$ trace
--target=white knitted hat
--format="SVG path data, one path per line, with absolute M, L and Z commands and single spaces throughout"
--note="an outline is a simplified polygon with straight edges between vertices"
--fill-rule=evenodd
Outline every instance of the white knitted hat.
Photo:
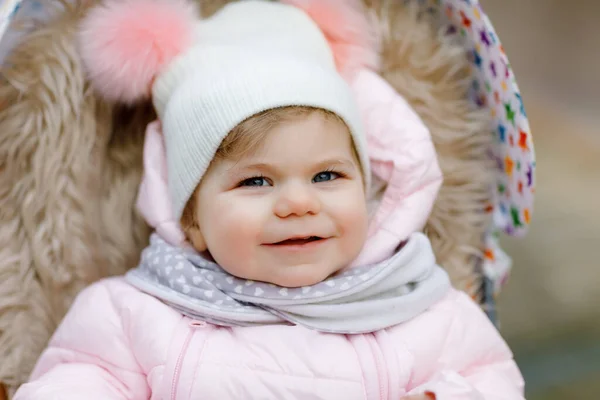
M 203 20 L 191 18 L 192 10 L 182 1 L 130 0 L 112 3 L 90 13 L 82 29 L 83 55 L 94 82 L 109 97 L 132 101 L 147 93 L 146 87 L 150 81 L 152 99 L 162 126 L 165 139 L 169 189 L 174 217 L 179 218 L 188 200 L 204 174 L 222 141 L 233 128 L 246 119 L 265 110 L 286 106 L 311 106 L 331 111 L 342 118 L 350 130 L 366 180 L 370 175 L 365 136 L 350 87 L 337 70 L 331 47 L 318 25 L 301 9 L 288 5 L 258 0 L 248 0 L 231 3 L 213 16 Z M 132 55 L 132 51 L 144 52 L 155 51 L 156 46 L 164 50 L 148 61 L 148 54 Z M 118 50 L 107 38 L 107 24 L 115 40 L 125 41 Z M 145 32 L 139 28 L 153 29 L 153 36 L 149 51 Z M 118 65 L 119 56 L 129 58 Z M 171 45 L 165 52 L 165 41 Z M 107 65 L 107 57 L 113 62 Z

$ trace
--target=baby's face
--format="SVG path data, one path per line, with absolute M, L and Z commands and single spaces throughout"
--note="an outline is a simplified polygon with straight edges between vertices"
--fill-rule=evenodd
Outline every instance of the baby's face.
M 204 177 L 195 204 L 199 230 L 191 236 L 193 244 L 200 250 L 208 249 L 218 264 L 232 275 L 251 280 L 268 282 L 287 287 L 295 287 L 316 284 L 351 263 L 358 255 L 366 239 L 367 223 L 367 211 L 361 170 L 352 150 L 351 138 L 344 124 L 313 112 L 308 117 L 283 123 L 271 130 L 256 152 L 236 160 L 220 160 L 214 163 Z

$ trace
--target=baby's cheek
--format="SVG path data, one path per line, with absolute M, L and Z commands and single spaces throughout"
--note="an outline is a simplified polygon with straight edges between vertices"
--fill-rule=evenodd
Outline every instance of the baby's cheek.
M 217 261 L 223 265 L 235 265 L 246 259 L 252 257 L 252 252 L 257 243 L 260 232 L 260 215 L 254 212 L 252 208 L 230 202 L 223 202 L 218 208 L 218 213 L 212 216 L 213 220 L 213 229 L 214 237 L 208 240 L 209 244 L 212 242 L 214 249 L 209 249 Z
M 262 218 L 262 213 L 257 207 L 253 207 L 253 203 L 247 204 L 236 202 L 229 202 L 222 205 L 220 215 L 216 216 L 217 222 L 226 235 L 231 235 L 232 238 L 243 238 L 243 240 L 248 240 L 256 236 L 260 230 Z
M 368 222 L 368 214 L 366 202 L 363 198 L 362 192 L 358 193 L 350 193 L 343 199 L 345 200 L 339 202 L 337 207 L 336 213 L 341 224 L 344 226 L 345 230 L 349 229 L 360 236 L 360 233 L 364 231 L 366 233 Z
M 343 243 L 345 253 L 352 259 L 356 257 L 366 242 L 368 227 L 368 215 L 365 203 L 358 199 L 352 202 L 346 203 L 346 207 L 339 209 L 338 219 L 340 223 L 344 238 Z

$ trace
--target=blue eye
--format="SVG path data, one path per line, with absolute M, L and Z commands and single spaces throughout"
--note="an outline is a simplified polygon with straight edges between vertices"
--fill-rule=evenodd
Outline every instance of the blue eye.
M 337 173 L 332 171 L 325 171 L 318 173 L 313 179 L 313 183 L 325 182 L 329 181 L 334 180 L 340 177 L 340 174 Z
M 253 177 L 244 180 L 240 182 L 241 183 L 237 186 L 244 187 L 255 187 L 268 186 L 269 182 L 263 177 Z

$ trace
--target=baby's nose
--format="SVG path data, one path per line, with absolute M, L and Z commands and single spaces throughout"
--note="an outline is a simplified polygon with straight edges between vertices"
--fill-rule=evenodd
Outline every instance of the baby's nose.
M 290 183 L 280 189 L 274 208 L 274 212 L 278 217 L 283 218 L 294 216 L 303 216 L 309 214 L 317 215 L 321 209 L 321 204 L 315 190 L 309 184 L 297 183 Z

